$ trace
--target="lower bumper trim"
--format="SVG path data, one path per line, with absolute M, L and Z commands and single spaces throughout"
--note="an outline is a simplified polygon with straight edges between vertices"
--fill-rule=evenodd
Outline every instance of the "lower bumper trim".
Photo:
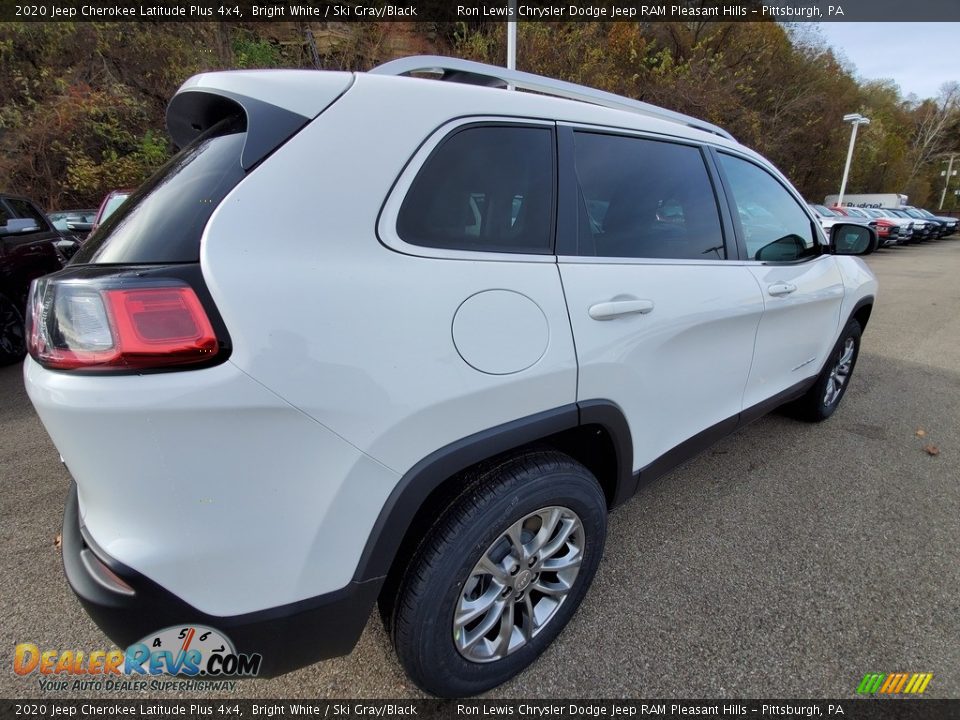
M 263 656 L 259 676 L 271 677 L 294 670 L 317 661 L 348 654 L 352 651 L 364 628 L 383 583 L 383 578 L 351 583 L 337 591 L 287 605 L 235 616 L 215 616 L 202 612 L 139 573 L 111 558 L 86 540 L 81 528 L 76 484 L 71 484 L 65 508 L 61 547 L 66 577 L 70 586 L 87 612 L 104 633 L 122 649 L 161 629 L 180 624 L 201 624 L 220 630 L 232 640 L 238 653 L 259 653 Z

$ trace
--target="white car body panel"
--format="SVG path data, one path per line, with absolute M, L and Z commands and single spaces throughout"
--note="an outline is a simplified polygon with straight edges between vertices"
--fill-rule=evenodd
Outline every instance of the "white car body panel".
M 353 89 L 238 186 L 212 216 L 201 245 L 201 264 L 210 290 L 235 341 L 233 363 L 364 452 L 401 474 L 433 451 L 476 432 L 576 400 L 576 360 L 556 264 L 548 257 L 532 263 L 505 254 L 483 253 L 485 260 L 453 259 L 441 251 L 438 258 L 397 253 L 378 242 L 375 221 L 393 183 L 411 157 L 411 151 L 438 127 L 438 107 L 416 97 L 418 88 L 429 98 L 439 83 L 362 76 Z M 549 328 L 549 344 L 536 364 L 519 373 L 501 376 L 480 372 L 463 360 L 452 339 L 454 317 L 463 301 L 478 293 L 495 289 L 515 291 L 531 299 L 543 312 Z M 403 107 L 403 119 L 388 123 L 367 109 L 374 96 L 387 106 Z M 443 112 L 453 115 L 488 105 L 466 91 L 473 104 L 450 102 Z M 283 278 L 266 293 L 250 292 L 266 277 Z M 315 158 L 317 172 L 304 172 L 304 156 Z M 251 212 L 271 196 L 270 213 Z M 515 329 L 500 333 L 499 342 L 506 348 Z
M 214 615 L 234 615 L 273 607 L 338 589 L 350 581 L 365 542 L 387 495 L 400 478 L 303 414 L 229 362 L 204 370 L 147 375 L 96 377 L 50 372 L 28 358 L 24 370 L 27 390 L 36 410 L 77 482 L 82 519 L 97 544 L 117 560 L 137 570 L 201 610 Z
M 769 264 L 751 263 L 749 269 L 762 293 L 765 306 L 763 318 L 760 322 L 749 380 L 743 399 L 744 407 L 751 407 L 789 388 L 819 372 L 834 344 L 839 329 L 841 304 L 844 296 L 844 285 L 834 257 L 826 255 L 807 262 L 792 264 Z M 795 290 L 784 296 L 772 295 L 771 291 L 784 284 L 794 286 Z
M 582 258 L 563 258 L 560 266 L 580 363 L 578 399 L 610 398 L 619 402 L 631 427 L 635 471 L 643 468 L 676 445 L 719 422 L 735 417 L 740 412 L 753 352 L 753 343 L 763 310 L 763 299 L 748 269 L 737 263 L 720 262 L 708 263 L 581 262 Z M 652 300 L 653 311 L 597 321 L 588 312 L 595 304 L 626 299 Z

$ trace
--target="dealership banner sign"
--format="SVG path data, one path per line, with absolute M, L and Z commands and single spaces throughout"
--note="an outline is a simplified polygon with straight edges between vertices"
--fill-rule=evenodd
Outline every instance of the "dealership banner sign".
M 147 0 L 143 2 L 124 0 L 0 0 L 0 21 L 48 22 L 53 21 L 88 22 L 132 21 L 311 21 L 334 22 L 409 21 L 451 22 L 468 21 L 622 21 L 645 22 L 672 21 L 905 22 L 960 21 L 960 3 L 941 0 L 821 0 L 668 0 L 664 2 L 639 2 L 635 0 L 517 0 L 511 4 L 508 0 L 401 0 L 396 2 L 380 0 L 258 0 Z

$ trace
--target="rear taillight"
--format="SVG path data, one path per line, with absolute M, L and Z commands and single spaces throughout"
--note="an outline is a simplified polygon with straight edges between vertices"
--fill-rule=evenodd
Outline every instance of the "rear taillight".
M 178 280 L 159 280 L 111 282 L 100 280 L 60 280 L 48 277 L 34 281 L 30 294 L 28 313 L 28 349 L 32 357 L 44 367 L 61 370 L 140 370 L 209 362 L 218 352 L 219 342 L 201 302 L 192 287 Z

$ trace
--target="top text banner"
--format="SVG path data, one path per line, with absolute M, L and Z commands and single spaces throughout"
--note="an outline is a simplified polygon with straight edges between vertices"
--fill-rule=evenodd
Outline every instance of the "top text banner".
M 568 21 L 637 22 L 684 21 L 873 22 L 960 22 L 960 0 L 768 0 L 670 0 L 660 3 L 625 0 L 529 1 L 518 0 L 513 6 L 506 0 L 434 0 L 335 2 L 331 0 L 284 0 L 280 2 L 239 0 L 147 0 L 143 2 L 126 0 L 36 0 L 0 0 L 0 21 L 50 22 L 209 21 L 276 22 L 285 21 L 339 22 L 405 21 L 454 22 L 502 21 L 507 20 L 564 22 Z

